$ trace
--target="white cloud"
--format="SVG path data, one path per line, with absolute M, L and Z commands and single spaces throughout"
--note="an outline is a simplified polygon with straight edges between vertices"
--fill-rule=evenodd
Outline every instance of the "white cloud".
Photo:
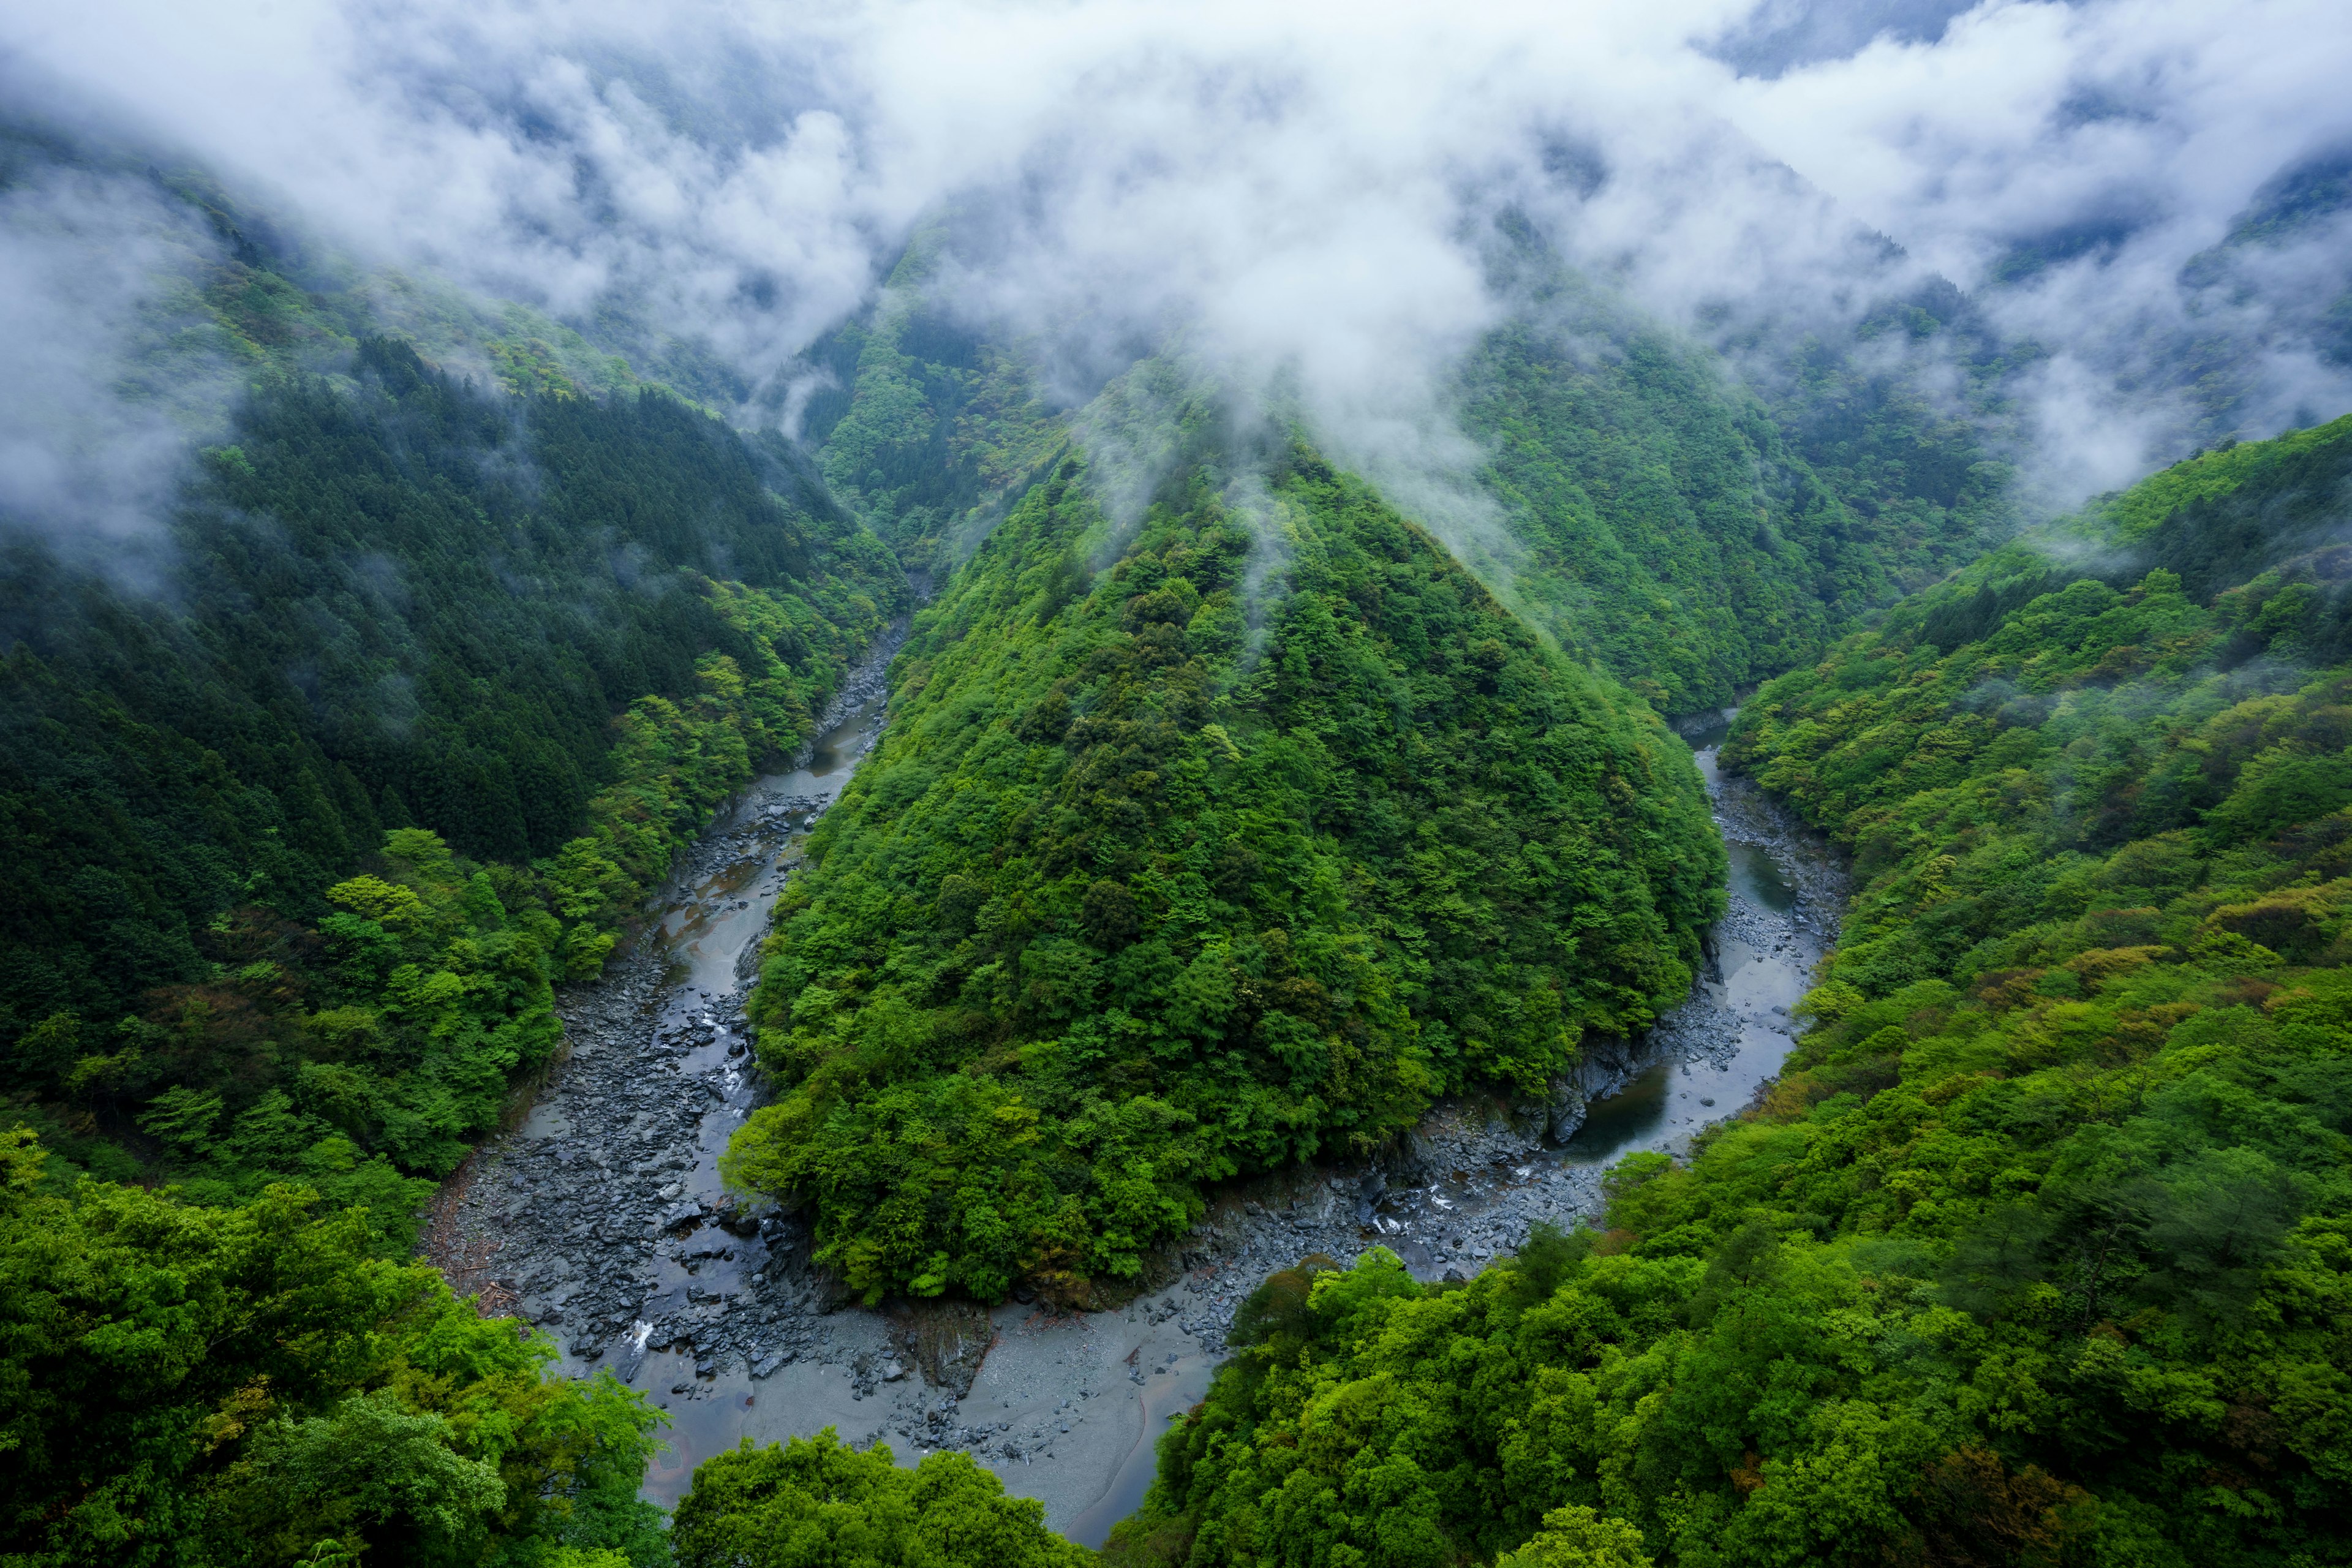
M 190 260 L 215 254 L 214 238 L 136 180 L 115 175 L 55 173 L 0 193 L 0 522 L 44 532 L 85 558 L 137 576 L 147 569 L 142 550 L 185 468 L 190 438 L 210 433 L 226 366 L 199 317 L 170 291 Z
M 663 5 L 255 0 L 203 7 L 105 0 L 0 21 L 0 43 L 262 188 L 373 258 L 430 264 L 470 284 L 574 313 L 621 297 L 667 330 L 703 335 L 753 379 L 779 375 L 810 339 L 857 307 L 915 223 L 953 198 L 987 204 L 1003 243 L 960 276 L 965 300 L 1079 343 L 1185 321 L 1194 347 L 1261 381 L 1280 370 L 1360 453 L 1458 468 L 1440 393 L 1444 367 L 1496 311 L 1483 285 L 1481 218 L 1515 203 L 1669 319 L 1692 321 L 1708 306 L 1804 320 L 1849 315 L 1903 276 L 1932 268 L 1975 287 L 2016 241 L 2102 222 L 2124 236 L 1987 298 L 2000 325 L 2052 351 L 2033 389 L 2062 485 L 2113 483 L 2180 437 L 2193 411 L 2147 393 L 2147 363 L 2189 324 L 2177 273 L 2282 163 L 2351 127 L 2352 29 L 2321 0 L 2091 0 L 2073 5 L 1990 1 L 1950 22 L 1765 79 L 1742 78 L 1703 47 L 1743 21 L 1744 0 L 1479 5 L 905 0 L 757 9 L 701 0 Z M 2262 319 L 2223 323 L 2249 339 L 2247 419 L 2274 419 L 2347 393 L 2347 379 Z M 1545 146 L 1566 142 L 1595 151 L 1611 176 L 1588 196 L 1542 174 Z M 1856 241 L 1865 225 L 1909 249 L 1902 268 Z

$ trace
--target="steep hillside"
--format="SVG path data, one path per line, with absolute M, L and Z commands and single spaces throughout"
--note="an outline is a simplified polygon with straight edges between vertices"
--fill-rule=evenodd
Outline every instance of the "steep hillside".
M 1075 454 L 1027 494 L 924 614 L 898 665 L 889 737 L 822 827 L 781 912 L 756 998 L 762 1060 L 786 1090 L 740 1133 L 730 1157 L 735 1179 L 814 1205 L 824 1258 L 864 1292 L 957 1290 L 992 1300 L 1025 1276 L 1070 1289 L 1135 1272 L 1142 1248 L 1191 1223 L 1202 1183 L 1317 1154 L 1368 1152 L 1441 1093 L 1478 1082 L 1539 1091 L 1588 1033 L 1633 1030 L 1687 990 L 1700 928 L 1720 909 L 1723 861 L 1687 752 L 1637 701 L 1541 647 L 1434 542 L 1302 447 L 1261 459 L 1219 449 L 1223 414 L 1149 363 L 1111 400 L 1181 406 L 1177 463 L 1141 520 L 1123 528 L 1104 515 Z
M 2005 468 L 1983 460 L 1971 426 L 1929 408 L 1898 381 L 1857 375 L 1842 357 L 1814 343 L 1774 406 L 1733 379 L 1720 361 L 1568 281 L 1528 307 L 1521 321 L 1490 335 L 1461 373 L 1465 426 L 1490 453 L 1483 478 L 1515 549 L 1481 568 L 1532 622 L 1674 714 L 1729 703 L 1742 688 L 1808 658 L 1862 617 L 1979 550 L 2006 529 Z
M 742 436 L 541 317 L 313 258 L 200 178 L 33 134 L 0 132 L 0 194 L 10 223 L 40 225 L 52 268 L 147 268 L 139 315 L 51 396 L 57 426 L 11 433 L 10 463 L 63 450 L 101 488 L 118 468 L 159 482 L 93 529 L 73 485 L 13 484 L 0 500 L 0 1558 L 40 1563 L 456 1562 L 656 1568 L 673 1555 L 660 1510 L 636 1499 L 661 1415 L 612 1378 L 557 1374 L 552 1342 L 511 1318 L 487 1318 L 408 1255 L 421 1205 L 560 1039 L 552 986 L 595 973 L 680 848 L 753 769 L 788 758 L 908 589 L 887 548 L 835 506 L 789 446 Z
M 1515 233 L 1503 246 L 1512 315 L 1456 368 L 1452 391 L 1463 429 L 1487 453 L 1475 480 L 1496 504 L 1499 531 L 1454 541 L 1465 562 L 1508 605 L 1573 656 L 1598 664 L 1669 714 L 1728 703 L 1740 689 L 1815 655 L 1831 638 L 2009 533 L 2013 525 L 2007 466 L 1990 459 L 1976 423 L 1934 405 L 1875 347 L 1877 339 L 1950 339 L 1954 353 L 1987 353 L 1966 301 L 1948 289 L 1886 304 L 1843 342 L 1742 348 L 1768 398 L 1722 356 L 1664 329 Z M 1069 423 L 1044 399 L 1034 346 L 970 326 L 933 288 L 955 237 L 943 226 L 911 247 L 875 310 L 814 350 L 802 430 L 834 491 L 857 506 L 911 566 L 950 569 L 1055 449 Z
M 1854 848 L 1864 884 L 1809 1010 L 1816 1019 L 1767 1104 L 1707 1139 L 1687 1166 L 1638 1154 L 1612 1173 L 1607 1232 L 1534 1237 L 1515 1265 L 1454 1290 L 1422 1289 L 1378 1248 L 1345 1274 L 1309 1265 L 1269 1283 L 1234 1337 L 1253 1342 L 1162 1447 L 1159 1486 L 1112 1555 L 1125 1563 L 1436 1562 L 1527 1548 L 1530 1562 L 2291 1563 L 2340 1561 L 2352 1530 L 2352 1349 L 2342 1330 L 2352 1303 L 2352 671 L 2338 634 L 2347 592 L 2320 521 L 2342 519 L 2349 421 L 2179 466 L 1898 612 L 1764 689 L 1743 711 L 1727 754 Z
M 119 1177 L 169 1173 L 221 1200 L 298 1174 L 406 1228 L 417 1179 L 444 1173 L 495 1115 L 511 1072 L 545 1058 L 556 1037 L 549 985 L 594 971 L 673 852 L 755 765 L 791 755 L 862 647 L 907 595 L 898 567 L 779 438 L 749 439 L 541 320 L 322 259 L 193 175 L 18 131 L 0 139 L 0 181 L 35 213 L 105 192 L 139 216 L 159 302 L 113 347 L 125 403 L 211 432 L 145 518 L 110 543 L 82 534 L 71 510 L 12 509 L 0 530 L 0 1071 L 16 1109 L 68 1162 Z
M 819 382 L 806 399 L 798 432 L 834 493 L 856 510 L 911 569 L 944 574 L 957 563 L 1006 500 L 1057 452 L 1065 438 L 1064 421 L 1041 395 L 1038 371 L 1021 344 L 971 328 L 933 298 L 929 286 L 945 246 L 936 232 L 919 239 L 895 268 L 876 306 L 860 320 L 844 325 L 806 355 Z

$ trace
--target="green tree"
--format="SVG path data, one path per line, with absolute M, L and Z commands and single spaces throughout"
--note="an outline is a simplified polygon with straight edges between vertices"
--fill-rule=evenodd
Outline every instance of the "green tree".
M 1045 1530 L 1041 1502 L 1005 1496 L 1001 1481 L 961 1453 L 933 1452 L 910 1469 L 896 1467 L 887 1446 L 860 1452 L 846 1447 L 830 1427 L 814 1436 L 756 1448 L 747 1437 L 736 1451 L 715 1456 L 699 1466 L 676 1512 L 672 1536 L 680 1568 L 1084 1568 L 1095 1555 Z
M 1652 1558 L 1643 1552 L 1642 1533 L 1622 1521 L 1609 1518 L 1583 1505 L 1571 1505 L 1547 1512 L 1538 1533 L 1525 1545 L 1496 1559 L 1496 1568 L 1651 1568 Z
M 663 1544 L 650 1508 L 635 1500 L 659 1415 L 604 1373 L 588 1384 L 546 1376 L 552 1348 L 509 1320 L 482 1320 L 427 1267 L 381 1258 L 365 1214 L 323 1210 L 311 1192 L 278 1185 L 238 1207 L 193 1206 L 166 1193 L 84 1182 L 68 1196 L 43 1189 L 40 1149 L 21 1128 L 0 1137 L 0 1557 L 23 1565 L 292 1563 L 368 1552 L 367 1561 L 425 1563 L 537 1563 L 561 1546 L 626 1550 L 638 1568 L 659 1562 Z

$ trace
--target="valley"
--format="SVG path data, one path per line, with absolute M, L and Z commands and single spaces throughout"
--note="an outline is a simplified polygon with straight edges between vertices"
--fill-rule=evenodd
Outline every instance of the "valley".
M 1051 1528 L 1094 1547 L 1143 1500 L 1161 1431 L 1206 1392 L 1236 1308 L 1272 1273 L 1311 1253 L 1348 1265 L 1370 1244 L 1391 1247 L 1422 1279 L 1461 1279 L 1512 1255 L 1538 1221 L 1570 1229 L 1601 1215 L 1602 1173 L 1631 1152 L 1685 1153 L 1705 1128 L 1759 1100 L 1793 1041 L 1792 1009 L 1808 987 L 1844 886 L 1833 855 L 1752 787 L 1715 765 L 1729 715 L 1685 724 L 1733 862 L 1731 898 L 1691 996 L 1639 1040 L 1592 1053 L 1548 1105 L 1480 1097 L 1438 1106 L 1386 1157 L 1371 1163 L 1308 1165 L 1213 1190 L 1202 1220 L 1147 1266 L 1153 1284 L 1111 1310 L 1066 1311 L 1016 1299 L 983 1311 L 903 1300 L 876 1310 L 845 1300 L 837 1282 L 810 1266 L 806 1217 L 745 1204 L 719 1177 L 717 1157 L 749 1109 L 770 1097 L 746 1050 L 745 982 L 803 837 L 881 738 L 886 676 L 903 628 L 853 671 L 803 767 L 757 780 L 723 811 L 677 871 L 642 948 L 558 1002 L 569 1045 L 515 1132 L 484 1144 L 446 1191 L 430 1248 L 456 1286 L 557 1336 L 574 1376 L 607 1368 L 667 1414 L 667 1449 L 647 1469 L 646 1496 L 673 1505 L 699 1462 L 747 1437 L 762 1444 L 834 1427 L 858 1446 L 886 1442 L 902 1465 L 940 1447 L 972 1453 L 1016 1495 L 1041 1499 Z M 919 1343 L 940 1322 L 971 1342 L 944 1358 Z
M 2299 0 L 1486 9 L 1055 6 L 510 8 L 299 0 L 195 13 L 99 0 L 0 33 L 0 1568 L 2352 1568 L 2352 28 Z

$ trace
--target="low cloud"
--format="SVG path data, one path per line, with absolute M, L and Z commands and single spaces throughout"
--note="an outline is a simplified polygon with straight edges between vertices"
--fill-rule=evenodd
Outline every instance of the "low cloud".
M 112 174 L 52 169 L 37 180 L 0 191 L 0 344 L 5 344 L 5 374 L 0 375 L 0 527 L 39 533 L 83 559 L 136 577 L 160 543 L 160 528 L 188 463 L 191 442 L 212 435 L 224 400 L 228 368 L 188 293 L 194 270 L 215 258 L 214 237 L 142 180 Z
M 961 310 L 1043 338 L 1077 398 L 1134 343 L 1174 331 L 1248 396 L 1295 396 L 1340 451 L 1461 531 L 1479 526 L 1470 450 L 1448 417 L 1449 371 L 1506 309 L 1486 265 L 1499 216 L 1531 224 L 1559 253 L 1671 322 L 1706 335 L 1831 330 L 1937 274 L 1973 292 L 1998 333 L 2032 347 L 2013 389 L 2053 500 L 2107 486 L 2225 428 L 2250 437 L 2352 405 L 2352 374 L 2326 356 L 2292 301 L 2347 286 L 2339 240 L 2317 230 L 2243 252 L 2225 296 L 2182 279 L 2281 169 L 2352 133 L 2352 41 L 2330 0 L 1904 3 L 1859 7 L 1738 0 L 1433 7 L 1077 0 L 1050 6 L 947 0 L 753 10 L 722 5 L 266 3 L 190 8 L 118 0 L 0 22 L 12 58 L 77 85 L 98 112 L 187 149 L 373 260 L 422 266 L 580 321 L 623 320 L 709 344 L 781 419 L 810 341 L 861 307 L 916 226 L 950 214 L 970 239 L 942 285 Z M 2223 362 L 2227 392 L 2176 371 L 2200 354 Z

